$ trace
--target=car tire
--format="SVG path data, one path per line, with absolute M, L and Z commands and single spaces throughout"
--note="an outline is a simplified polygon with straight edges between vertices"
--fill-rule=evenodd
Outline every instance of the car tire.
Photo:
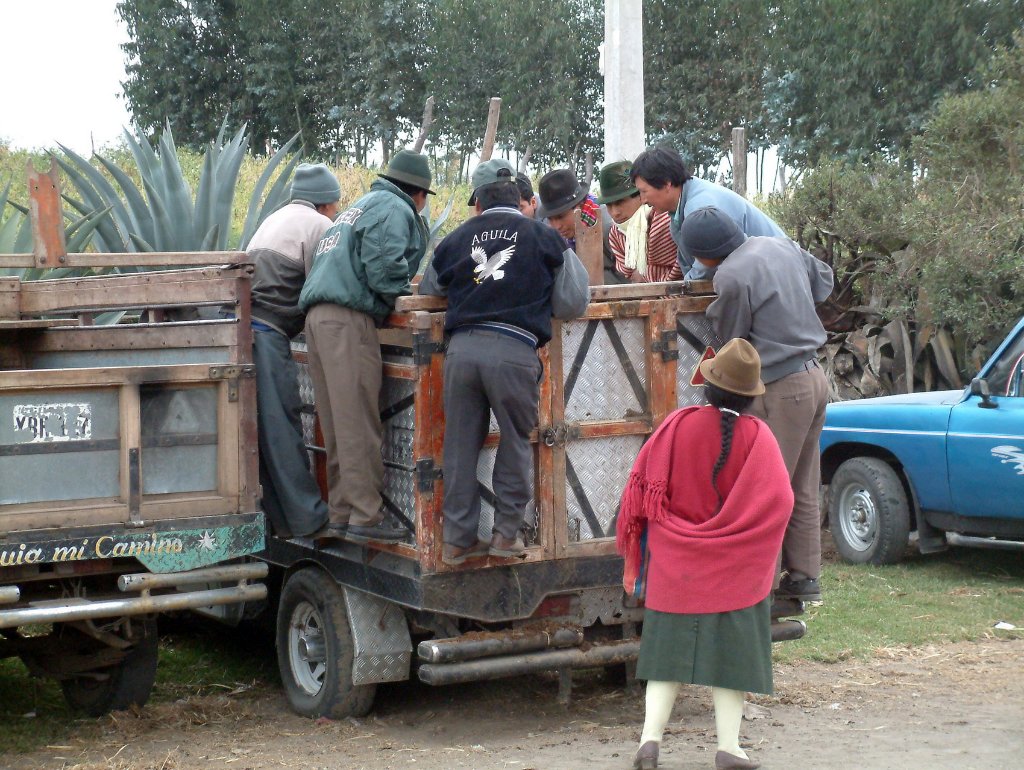
M 281 595 L 277 618 L 277 656 L 282 680 L 290 705 L 298 714 L 309 717 L 341 718 L 366 715 L 372 707 L 377 685 L 355 685 L 352 680 L 354 645 L 343 591 L 333 578 L 317 568 L 305 568 L 286 579 Z
M 87 675 L 71 677 L 61 680 L 61 687 L 65 700 L 73 710 L 80 711 L 92 717 L 98 717 L 110 711 L 124 710 L 132 706 L 142 706 L 146 704 L 154 686 L 158 660 L 158 637 L 156 619 L 151 616 L 144 619 L 134 618 L 133 622 L 142 625 L 138 640 L 118 663 L 91 673 L 102 675 L 102 679 Z
M 905 489 L 897 472 L 884 460 L 871 457 L 856 457 L 843 462 L 835 472 L 829 485 L 828 506 L 830 528 L 838 553 L 847 563 L 890 564 L 900 561 L 907 547 L 910 529 L 910 510 Z

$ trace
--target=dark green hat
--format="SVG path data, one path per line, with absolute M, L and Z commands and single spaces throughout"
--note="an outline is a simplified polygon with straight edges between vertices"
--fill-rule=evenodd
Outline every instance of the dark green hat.
M 600 169 L 599 176 L 600 195 L 597 200 L 601 204 L 612 203 L 639 194 L 636 186 L 630 179 L 630 174 L 632 167 L 632 161 L 619 161 L 607 164 Z
M 391 181 L 397 181 L 426 190 L 430 194 L 436 194 L 430 187 L 432 179 L 427 157 L 423 154 L 408 150 L 401 150 L 393 156 L 385 172 L 378 175 Z

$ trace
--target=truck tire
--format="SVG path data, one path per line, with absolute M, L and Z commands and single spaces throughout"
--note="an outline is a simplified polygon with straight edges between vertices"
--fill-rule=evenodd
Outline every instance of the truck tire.
M 148 700 L 153 688 L 157 669 L 158 655 L 158 639 L 156 618 L 147 618 L 142 620 L 135 618 L 132 623 L 141 623 L 143 635 L 118 664 L 96 672 L 106 676 L 102 679 L 82 676 L 61 680 L 61 687 L 66 701 L 72 709 L 97 717 L 111 711 L 127 709 L 131 706 L 143 706 Z
M 365 715 L 371 710 L 376 690 L 376 684 L 355 685 L 352 680 L 354 645 L 343 591 L 331 577 L 318 568 L 305 568 L 288 577 L 281 594 L 277 618 L 277 656 L 283 684 L 292 709 L 302 716 L 338 718 Z
M 895 470 L 883 460 L 871 457 L 855 457 L 843 462 L 835 472 L 829 486 L 828 505 L 830 528 L 838 552 L 845 561 L 857 564 L 892 564 L 900 561 L 907 547 L 910 529 L 910 510 L 906 493 L 900 478 Z

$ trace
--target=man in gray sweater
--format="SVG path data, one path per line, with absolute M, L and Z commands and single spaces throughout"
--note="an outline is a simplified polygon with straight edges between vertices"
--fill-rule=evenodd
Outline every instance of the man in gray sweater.
M 708 206 L 688 214 L 682 225 L 682 238 L 693 257 L 707 268 L 717 269 L 712 280 L 717 296 L 706 312 L 720 339 L 745 338 L 751 342 L 761 358 L 761 376 L 767 392 L 756 398 L 750 412 L 766 422 L 777 439 L 791 478 L 795 507 L 782 545 L 781 566 L 784 575 L 775 593 L 776 597 L 820 602 L 821 525 L 818 495 L 820 472 L 819 442 L 827 400 L 827 381 L 817 361 L 817 351 L 827 338 L 814 306 L 828 298 L 833 288 L 833 270 L 786 237 L 746 236 L 729 214 Z
M 252 320 L 257 386 L 257 407 L 262 505 L 276 534 L 286 537 L 310 535 L 325 526 L 328 510 L 310 470 L 301 424 L 301 405 L 296 369 L 289 341 L 303 330 L 305 315 L 297 303 L 319 242 L 339 210 L 340 184 L 325 164 L 300 164 L 294 173 L 290 202 L 270 215 L 261 224 L 247 246 L 247 252 L 255 267 L 252 285 Z

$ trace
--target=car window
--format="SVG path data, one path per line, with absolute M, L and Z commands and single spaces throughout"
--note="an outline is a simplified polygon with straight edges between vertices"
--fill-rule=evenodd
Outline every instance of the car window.
M 1016 336 L 1017 337 L 1005 350 L 989 371 L 987 378 L 992 395 L 1007 395 L 1022 396 L 1020 378 L 1021 368 L 1024 363 L 1024 331 Z

